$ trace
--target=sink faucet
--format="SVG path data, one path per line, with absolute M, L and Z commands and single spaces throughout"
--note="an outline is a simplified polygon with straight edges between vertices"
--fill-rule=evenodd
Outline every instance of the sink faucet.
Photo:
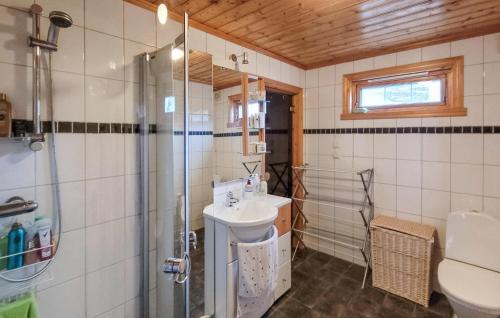
M 226 207 L 230 207 L 235 206 L 233 205 L 237 203 L 240 201 L 236 198 L 235 198 L 232 191 L 228 191 L 226 194 Z

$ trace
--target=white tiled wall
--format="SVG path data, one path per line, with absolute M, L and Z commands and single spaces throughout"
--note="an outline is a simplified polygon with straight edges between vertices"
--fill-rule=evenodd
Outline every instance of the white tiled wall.
M 304 128 L 388 127 L 429 126 L 465 126 L 500 125 L 500 74 L 500 33 L 484 36 L 350 62 L 324 68 L 309 70 L 306 75 Z M 346 134 L 342 135 L 304 135 L 305 162 L 315 166 L 356 168 L 375 167 L 375 200 L 376 212 L 437 226 L 439 237 L 439 248 L 443 249 L 447 216 L 449 212 L 461 209 L 471 209 L 480 210 L 500 218 L 500 185 L 498 181 L 500 177 L 500 134 Z M 468 109 L 467 117 L 340 121 L 342 102 L 342 74 L 459 55 L 465 55 L 465 105 Z M 354 256 L 331 244 L 311 240 L 312 245 L 326 252 L 350 259 Z M 323 213 L 338 213 L 332 210 L 320 212 L 313 207 L 308 211 L 312 218 Z
M 56 137 L 62 198 L 63 224 L 62 246 L 52 268 L 55 279 L 40 286 L 38 294 L 42 318 L 75 317 L 137 317 L 139 301 L 138 267 L 139 241 L 138 195 L 139 185 L 138 136 L 131 134 L 60 134 Z M 119 0 L 36 0 L 44 9 L 42 21 L 42 37 L 46 34 L 49 24 L 47 17 L 51 10 L 60 10 L 69 13 L 74 21 L 74 26 L 60 31 L 59 51 L 53 54 L 53 68 L 55 119 L 61 121 L 137 123 L 136 115 L 138 96 L 138 66 L 132 62 L 134 56 L 145 51 L 151 51 L 173 41 L 182 30 L 181 24 L 171 21 L 164 25 L 157 24 L 155 14 Z M 35 0 L 0 0 L 0 19 L 3 30 L 0 34 L 0 91 L 5 92 L 14 106 L 14 118 L 31 118 L 31 50 L 26 47 L 26 40 L 31 30 L 31 18 L 22 10 L 28 8 Z M 52 203 L 52 190 L 47 149 L 35 154 L 22 145 L 2 144 L 0 148 L 0 202 L 14 195 L 37 199 L 40 204 L 40 211 L 50 215 Z M 191 136 L 192 227 L 200 227 L 202 207 L 213 198 L 209 186 L 213 172 L 213 136 Z M 304 71 L 263 55 L 248 50 L 251 63 L 247 66 L 250 71 L 292 84 L 303 85 Z M 212 91 L 208 86 L 193 84 L 191 88 L 192 130 L 213 131 Z M 197 30 L 190 29 L 191 48 L 214 54 L 216 63 L 227 66 L 226 56 L 231 53 L 241 51 L 240 47 Z M 156 193 L 152 190 L 151 197 L 153 204 Z

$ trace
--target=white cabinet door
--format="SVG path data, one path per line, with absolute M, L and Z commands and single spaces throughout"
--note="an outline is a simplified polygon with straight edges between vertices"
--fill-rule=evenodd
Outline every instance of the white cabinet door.
M 279 267 L 279 270 L 277 286 L 274 293 L 275 297 L 275 301 L 285 293 L 285 292 L 291 288 L 291 264 L 290 260 L 289 260 Z
M 289 262 L 291 258 L 291 232 L 287 232 L 287 233 L 278 238 L 278 251 L 279 255 L 278 262 L 279 266 L 282 266 L 285 262 Z

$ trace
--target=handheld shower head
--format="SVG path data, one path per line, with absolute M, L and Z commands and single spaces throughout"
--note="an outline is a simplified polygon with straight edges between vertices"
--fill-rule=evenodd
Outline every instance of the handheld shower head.
M 58 11 L 52 11 L 49 15 L 49 19 L 51 23 L 50 27 L 48 32 L 47 41 L 53 44 L 57 44 L 59 32 L 59 28 L 66 28 L 70 27 L 73 23 L 71 16 L 64 12 Z

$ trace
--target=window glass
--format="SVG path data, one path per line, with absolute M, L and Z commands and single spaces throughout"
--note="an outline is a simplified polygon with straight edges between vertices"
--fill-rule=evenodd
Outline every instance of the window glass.
M 444 102 L 443 79 L 431 79 L 433 80 L 428 80 L 390 84 L 373 85 L 360 88 L 360 101 L 358 107 L 371 108 L 393 106 L 406 106 L 426 104 L 436 104 Z

